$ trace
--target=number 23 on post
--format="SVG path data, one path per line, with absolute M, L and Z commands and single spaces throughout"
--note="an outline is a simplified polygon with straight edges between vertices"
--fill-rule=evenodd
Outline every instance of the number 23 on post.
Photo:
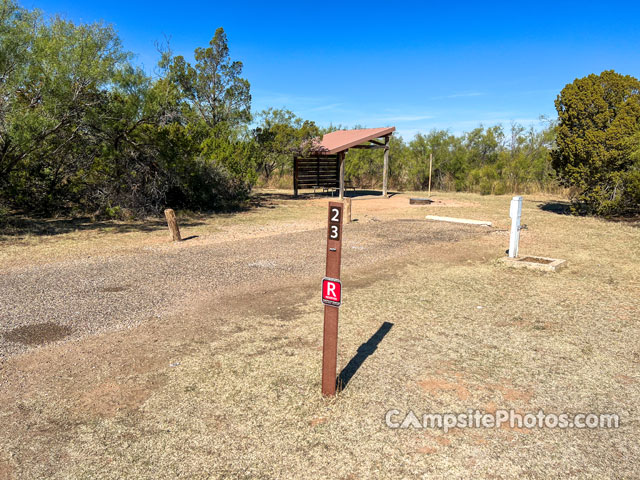
M 341 225 L 342 205 L 331 204 L 329 210 L 329 225 L 328 236 L 329 240 L 340 241 Z

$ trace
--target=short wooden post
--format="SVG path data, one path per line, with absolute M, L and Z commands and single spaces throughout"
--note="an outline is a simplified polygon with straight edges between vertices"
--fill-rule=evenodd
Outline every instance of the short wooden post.
M 181 237 L 175 213 L 173 209 L 166 209 L 164 211 L 167 222 L 170 232 L 172 241 L 181 241 Z
M 352 199 L 350 198 L 344 198 L 344 223 L 351 223 L 352 220 L 351 216 L 352 206 Z
M 383 197 L 387 197 L 388 195 L 387 187 L 388 183 L 388 174 L 389 152 L 389 136 L 386 136 L 385 139 L 384 153 L 383 176 Z

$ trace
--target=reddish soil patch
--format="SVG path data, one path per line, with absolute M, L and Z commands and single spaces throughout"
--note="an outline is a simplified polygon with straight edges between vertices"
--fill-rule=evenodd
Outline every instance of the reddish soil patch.
M 454 391 L 460 400 L 467 400 L 470 396 L 469 390 L 461 383 L 453 383 L 443 379 L 437 378 L 431 378 L 418 382 L 421 388 L 430 394 L 437 394 L 443 391 Z
M 114 417 L 118 412 L 128 410 L 134 410 L 144 403 L 151 395 L 154 390 L 145 385 L 124 385 L 112 381 L 108 381 L 99 385 L 92 389 L 82 394 L 78 403 L 78 410 L 88 413 L 92 416 L 105 417 Z
M 615 378 L 622 383 L 626 385 L 630 385 L 636 383 L 636 380 L 633 378 L 629 376 L 625 375 L 617 375 Z
M 419 448 L 415 451 L 418 453 L 427 454 L 432 454 L 436 453 L 438 449 L 436 447 L 428 446 L 424 446 L 424 447 Z
M 313 427 L 314 427 L 320 424 L 326 423 L 327 419 L 323 417 L 319 417 L 321 418 L 315 418 L 310 421 L 310 426 Z
M 492 386 L 497 390 L 502 393 L 503 399 L 510 402 L 515 401 L 522 401 L 528 404 L 533 396 L 533 392 L 525 390 L 519 390 L 508 386 L 502 385 L 496 385 Z
M 451 444 L 451 440 L 445 437 L 436 437 L 435 439 L 437 443 L 441 444 L 439 445 L 447 446 Z
M 0 461 L 0 480 L 11 480 L 14 478 L 12 474 L 13 470 L 9 463 L 5 461 L 1 460 Z

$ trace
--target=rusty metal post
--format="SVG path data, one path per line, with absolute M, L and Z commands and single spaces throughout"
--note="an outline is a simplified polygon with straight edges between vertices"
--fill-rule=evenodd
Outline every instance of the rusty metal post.
M 337 342 L 339 311 L 339 307 L 324 305 L 323 359 L 322 364 L 322 394 L 326 396 L 333 396 L 336 392 L 337 354 Z M 326 259 L 326 277 L 340 280 L 343 204 L 339 202 L 329 202 L 328 229 Z

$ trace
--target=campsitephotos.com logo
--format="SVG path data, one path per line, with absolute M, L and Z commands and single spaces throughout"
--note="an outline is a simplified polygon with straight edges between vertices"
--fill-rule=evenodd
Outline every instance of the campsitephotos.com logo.
M 404 413 L 396 409 L 386 411 L 385 422 L 388 427 L 394 429 L 441 429 L 446 433 L 450 430 L 456 428 L 483 428 L 488 429 L 505 427 L 524 429 L 547 428 L 574 429 L 618 428 L 620 423 L 619 414 L 609 413 L 561 413 L 545 413 L 542 409 L 535 413 L 520 413 L 514 410 L 497 410 L 492 413 L 471 409 L 463 413 L 425 413 L 420 416 L 410 410 Z

